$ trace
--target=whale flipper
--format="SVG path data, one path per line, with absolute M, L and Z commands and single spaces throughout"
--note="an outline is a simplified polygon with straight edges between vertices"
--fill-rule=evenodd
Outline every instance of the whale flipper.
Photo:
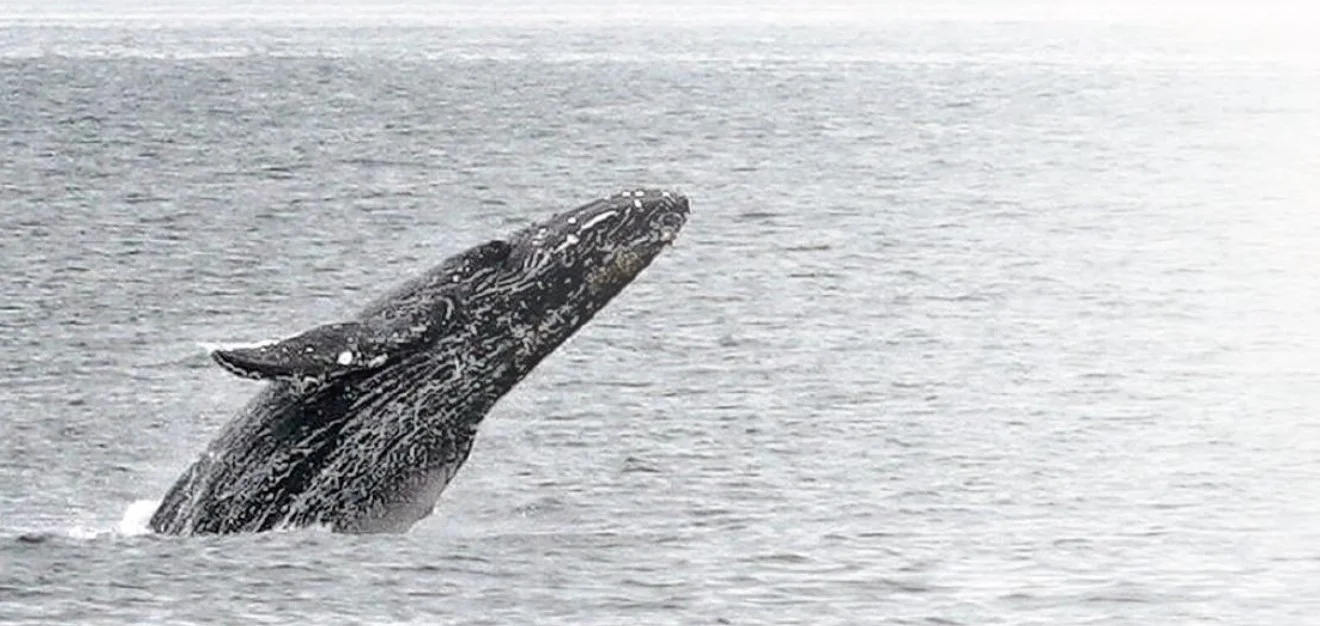
M 290 380 L 298 382 L 327 382 L 347 374 L 378 369 L 449 330 L 456 318 L 456 304 L 454 298 L 441 296 L 430 312 L 414 306 L 402 306 L 387 317 L 323 325 L 293 337 L 275 343 L 252 347 L 214 350 L 210 355 L 218 364 L 235 375 L 262 380 Z
M 383 340 L 364 323 L 347 322 L 324 325 L 280 342 L 256 347 L 214 350 L 211 354 L 212 358 L 228 371 L 247 378 L 274 380 L 328 380 L 353 372 L 379 368 L 390 360 L 391 348 L 399 346 Z
M 215 350 L 210 354 L 216 362 L 230 372 L 243 377 L 262 380 L 292 380 L 298 382 L 327 382 L 349 373 L 373 370 L 384 366 L 396 356 L 448 331 L 456 319 L 456 313 L 463 286 L 443 286 L 432 302 L 395 302 L 393 310 L 380 311 L 362 320 L 324 325 L 276 343 L 253 347 Z M 478 271 L 496 269 L 510 256 L 510 244 L 501 240 L 492 240 L 478 246 L 459 256 L 454 276 L 456 283 Z

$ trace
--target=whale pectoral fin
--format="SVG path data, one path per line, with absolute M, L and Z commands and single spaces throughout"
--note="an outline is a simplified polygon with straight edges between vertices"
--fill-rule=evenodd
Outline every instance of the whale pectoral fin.
M 291 338 L 275 343 L 256 347 L 215 350 L 210 354 L 216 362 L 230 372 L 247 378 L 277 380 L 328 380 L 351 372 L 375 369 L 384 365 L 391 358 L 387 349 L 396 344 L 381 341 L 378 334 L 360 322 L 348 322 L 321 326 Z

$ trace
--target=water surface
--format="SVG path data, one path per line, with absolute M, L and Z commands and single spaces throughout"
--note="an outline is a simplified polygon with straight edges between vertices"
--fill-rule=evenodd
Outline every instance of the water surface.
M 307 8 L 100 8 L 31 2 L 0 23 L 0 621 L 19 623 L 478 623 L 1309 624 L 1320 607 L 1318 352 L 1320 58 L 1304 28 L 1260 12 L 1187 20 L 1123 10 L 1058 13 L 1008 3 L 961 12 L 908 6 L 880 15 L 842 6 L 806 12 L 603 9 L 588 4 Z M 693 216 L 678 245 L 490 413 L 471 456 L 433 515 L 404 536 L 356 537 L 307 530 L 222 538 L 162 538 L 133 532 L 154 501 L 257 387 L 210 364 L 205 345 L 286 336 L 345 317 L 392 285 L 458 251 L 553 212 L 638 183 L 676 188 L 693 198 Z

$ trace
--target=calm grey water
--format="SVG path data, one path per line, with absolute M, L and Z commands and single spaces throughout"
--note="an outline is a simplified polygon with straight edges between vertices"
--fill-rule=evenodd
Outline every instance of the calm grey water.
M 1320 46 L 1286 13 L 1149 14 L 1101 5 L 1068 13 L 1036 5 L 986 4 L 927 12 L 918 4 L 800 11 L 516 4 L 184 8 L 22 3 L 0 25 L 0 623 L 896 624 L 1314 624 L 1320 613 L 1320 370 Z M 181 470 L 257 387 L 209 364 L 207 344 L 277 338 L 344 317 L 395 283 L 457 251 L 547 214 L 638 183 L 678 188 L 693 198 L 693 216 L 679 244 L 490 414 L 468 462 L 432 516 L 405 535 L 358 537 L 308 531 L 216 538 L 161 538 L 142 532 L 143 517 Z

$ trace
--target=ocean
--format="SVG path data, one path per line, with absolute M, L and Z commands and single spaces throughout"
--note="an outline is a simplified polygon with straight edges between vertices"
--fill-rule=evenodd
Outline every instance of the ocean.
M 1320 46 L 1303 16 L 1276 4 L 962 2 L 623 5 L 610 2 L 150 3 L 56 0 L 0 10 L 0 622 L 16 624 L 1316 624 L 1320 605 L 1320 91 Z M 692 217 L 676 245 L 497 406 L 482 425 L 473 453 L 431 516 L 403 535 L 347 536 L 314 529 L 222 537 L 159 537 L 144 528 L 155 501 L 259 386 L 212 365 L 208 347 L 283 337 L 345 318 L 394 285 L 460 250 L 600 196 L 641 184 L 676 189 L 691 197 Z

